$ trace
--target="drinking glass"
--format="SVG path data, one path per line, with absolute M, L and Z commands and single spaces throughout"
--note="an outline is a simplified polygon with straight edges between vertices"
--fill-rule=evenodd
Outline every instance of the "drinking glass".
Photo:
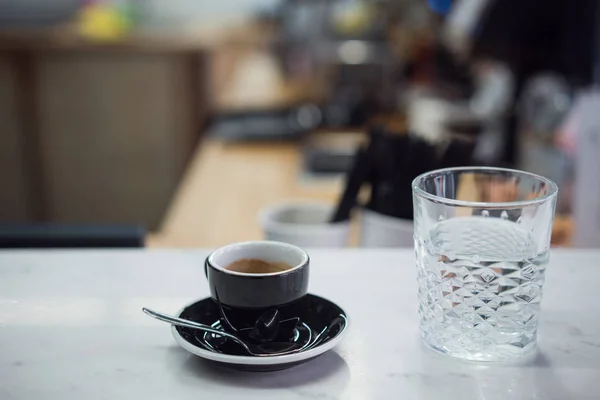
M 419 176 L 413 182 L 415 246 L 418 274 L 418 290 L 421 334 L 426 344 L 435 350 L 457 358 L 480 361 L 506 361 L 523 355 L 535 348 L 539 313 L 546 266 L 548 262 L 553 219 L 558 190 L 556 184 L 546 178 L 526 172 L 500 168 L 468 167 L 437 170 Z

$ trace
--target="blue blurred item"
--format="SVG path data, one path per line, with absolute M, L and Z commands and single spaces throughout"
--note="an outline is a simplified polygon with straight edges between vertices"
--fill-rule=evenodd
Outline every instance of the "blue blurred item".
M 87 225 L 27 224 L 5 224 L 0 226 L 0 248 L 8 249 L 25 248 L 136 248 L 144 247 L 145 229 L 136 225 Z
M 435 12 L 439 14 L 445 14 L 449 12 L 452 6 L 452 0 L 428 0 L 429 7 Z

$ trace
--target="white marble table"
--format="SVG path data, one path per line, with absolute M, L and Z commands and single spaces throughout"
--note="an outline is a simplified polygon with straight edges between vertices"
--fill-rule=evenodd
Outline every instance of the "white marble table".
M 537 357 L 521 366 L 484 365 L 453 361 L 422 348 L 418 335 L 415 271 L 412 251 L 311 250 L 312 262 L 311 292 L 333 299 L 344 307 L 351 317 L 350 333 L 338 348 L 309 363 L 290 370 L 272 373 L 244 373 L 221 369 L 200 360 L 177 347 L 166 324 L 147 318 L 140 310 L 142 305 L 174 313 L 184 304 L 209 294 L 201 267 L 206 251 L 134 251 L 0 252 L 0 399 L 88 400 L 101 399 L 361 399 L 600 399 L 600 252 L 578 252 L 554 251 L 548 272 Z

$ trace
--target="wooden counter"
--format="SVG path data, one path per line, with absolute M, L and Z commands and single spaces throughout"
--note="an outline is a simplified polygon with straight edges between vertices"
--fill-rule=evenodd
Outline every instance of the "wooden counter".
M 262 234 L 258 220 L 258 216 L 261 209 L 271 204 L 291 199 L 303 199 L 318 200 L 334 203 L 342 189 L 342 180 L 328 179 L 321 181 L 311 180 L 303 181 L 301 169 L 301 155 L 298 146 L 294 144 L 229 144 L 214 140 L 206 140 L 196 153 L 158 233 L 149 238 L 149 246 L 202 247 L 214 247 L 237 241 L 262 239 Z

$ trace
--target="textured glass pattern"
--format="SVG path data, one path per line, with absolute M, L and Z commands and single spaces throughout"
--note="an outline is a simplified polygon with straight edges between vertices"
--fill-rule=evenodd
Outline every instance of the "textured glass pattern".
M 421 333 L 425 343 L 434 349 L 457 358 L 481 361 L 501 361 L 516 358 L 535 348 L 545 273 L 549 258 L 549 247 L 557 190 L 556 185 L 544 178 L 518 171 L 489 168 L 458 168 L 431 172 L 418 178 L 413 182 L 415 226 L 415 246 L 418 275 L 418 290 Z
M 440 222 L 436 227 L 430 241 L 416 238 L 416 245 L 421 323 L 421 330 L 425 340 L 430 346 L 458 357 L 481 361 L 512 358 L 525 352 L 535 345 L 538 316 L 548 252 L 537 254 L 527 250 L 535 249 L 526 230 L 520 229 L 517 223 L 494 218 L 474 217 L 463 217 Z

